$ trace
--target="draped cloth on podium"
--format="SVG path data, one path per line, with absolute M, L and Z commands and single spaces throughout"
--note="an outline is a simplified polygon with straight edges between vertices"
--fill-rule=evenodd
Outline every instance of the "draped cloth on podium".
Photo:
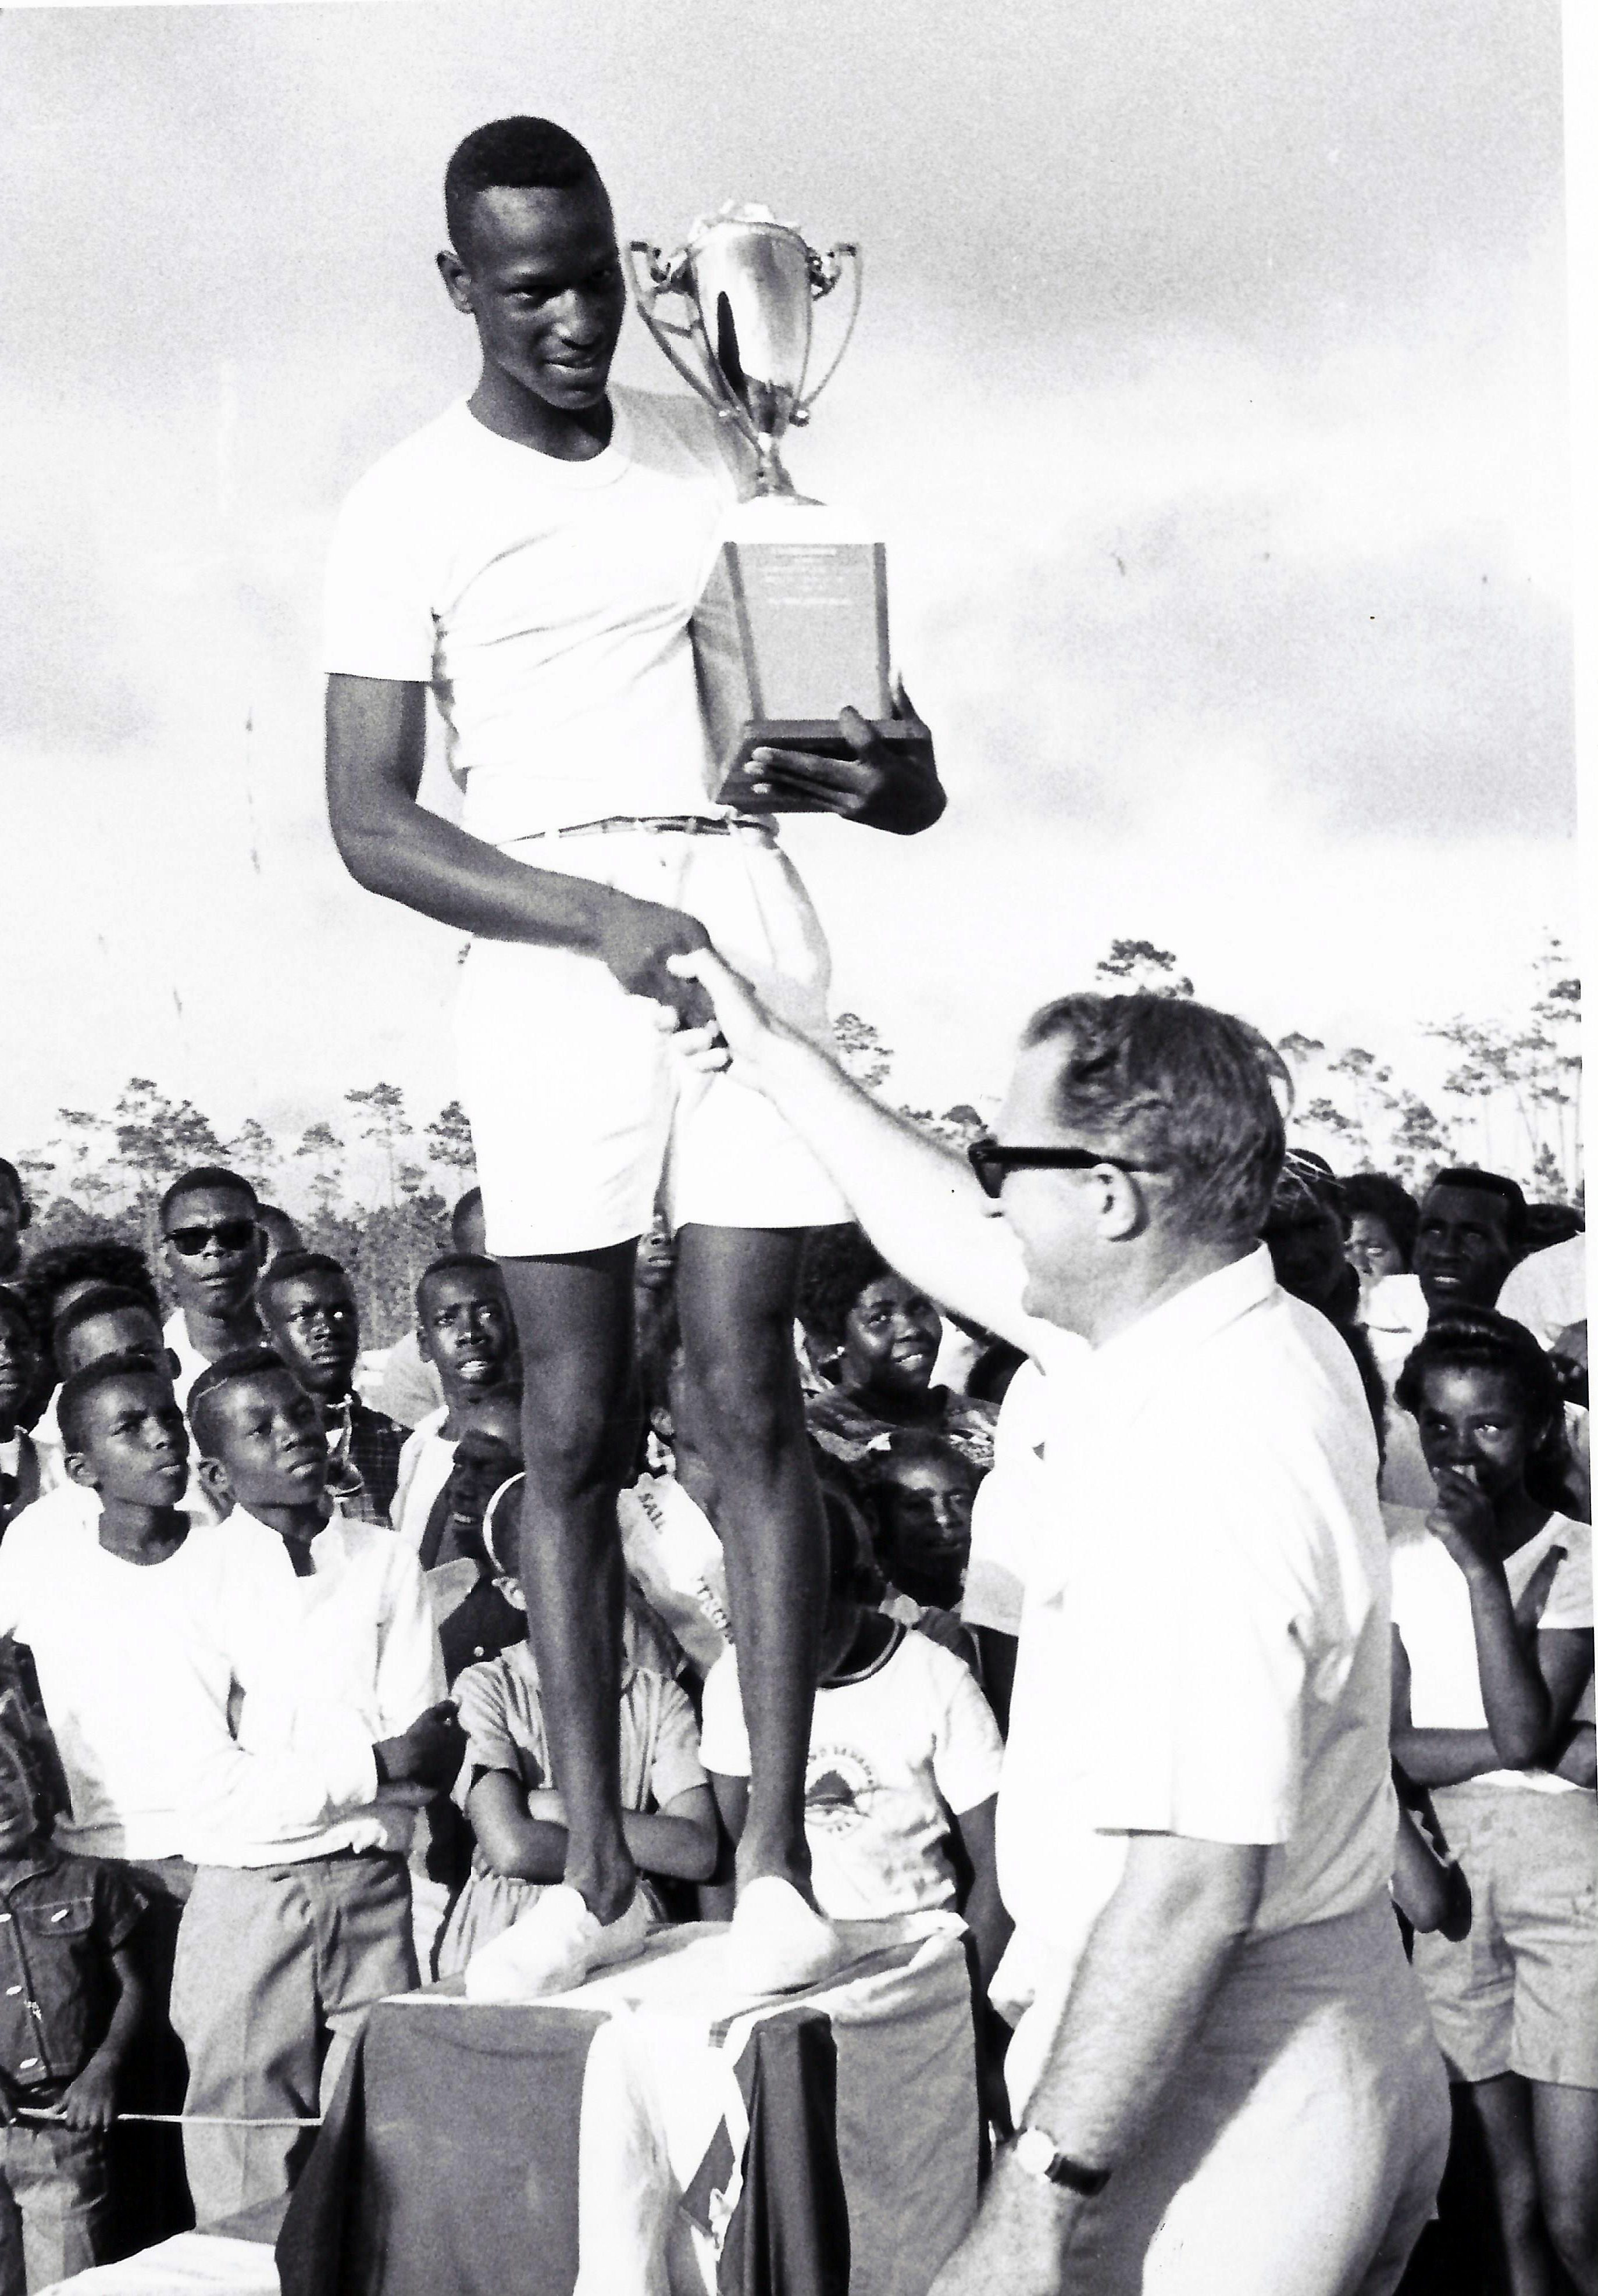
M 639 1960 L 555 2001 L 529 2005 L 470 2004 L 438 1990 L 382 2005 L 373 2013 L 290 2209 L 277 2251 L 283 2296 L 922 2296 L 975 2210 L 979 2136 L 970 1978 L 961 1934 L 945 1915 L 847 1926 L 856 1957 L 839 1979 L 802 1996 L 745 2005 L 728 1998 L 721 1930 L 709 1924 L 664 1931 Z

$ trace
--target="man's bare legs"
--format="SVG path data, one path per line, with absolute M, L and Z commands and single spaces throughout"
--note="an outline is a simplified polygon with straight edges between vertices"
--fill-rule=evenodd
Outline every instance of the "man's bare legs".
M 803 1231 L 725 1229 L 690 1224 L 679 1231 L 676 1287 L 678 1317 L 697 1413 L 695 1436 L 716 1478 L 752 1771 L 748 1818 L 736 1857 L 740 1888 L 762 1876 L 781 1876 L 808 1896 L 810 1863 L 804 1826 L 804 1787 L 826 1578 L 826 1534 L 821 1500 L 809 1453 L 792 1335 Z
M 677 1306 L 700 1444 L 717 1485 L 752 1767 L 749 1819 L 738 1851 L 740 1975 L 758 1990 L 809 1982 L 839 1950 L 836 1936 L 811 1908 L 803 1792 L 826 1571 L 824 1520 L 808 1450 L 791 1332 L 802 1232 L 687 1228 L 678 1236 Z M 567 1808 L 569 1843 L 565 1881 L 602 1925 L 616 1924 L 633 1899 L 637 1878 L 620 1829 L 619 1720 L 623 1575 L 615 1499 L 634 1457 L 638 1420 L 633 1357 L 633 1244 L 594 1252 L 502 1262 L 521 1342 L 526 1482 L 521 1526 L 521 1568 L 553 1762 Z M 546 1912 L 548 1983 L 571 1982 L 566 1924 L 582 1910 L 569 1898 L 570 1916 L 545 1899 L 527 1921 Z
M 602 1923 L 615 1921 L 634 1897 L 637 1876 L 621 1828 L 619 1763 L 623 1570 L 616 1515 L 617 1494 L 631 1471 L 638 1426 L 634 1363 L 633 1242 L 602 1250 L 549 1259 L 508 1259 L 501 1261 L 517 1325 L 523 1368 L 523 1441 L 526 1472 L 520 1535 L 520 1567 L 543 1696 L 544 1717 L 570 1828 L 565 1878 Z

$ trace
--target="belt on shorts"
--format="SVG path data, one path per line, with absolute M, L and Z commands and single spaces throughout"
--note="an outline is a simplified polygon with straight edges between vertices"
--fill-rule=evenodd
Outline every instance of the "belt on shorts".
M 770 822 L 762 816 L 737 815 L 724 816 L 684 815 L 664 816 L 615 816 L 530 833 L 524 839 L 514 840 L 515 843 L 634 831 L 690 835 L 727 836 L 741 831 L 756 830 L 768 836 L 774 834 Z

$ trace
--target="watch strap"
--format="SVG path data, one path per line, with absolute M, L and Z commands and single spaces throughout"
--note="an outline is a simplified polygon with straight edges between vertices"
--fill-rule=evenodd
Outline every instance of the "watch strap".
M 1024 2127 L 1016 2132 L 1015 2146 L 1025 2171 L 1087 2199 L 1102 2193 L 1110 2178 L 1110 2169 L 1092 2168 L 1070 2159 L 1046 2130 Z M 1022 2141 L 1028 2137 L 1043 2140 L 1023 2149 Z M 1045 2144 L 1050 2150 L 1046 2161 L 1042 2155 Z

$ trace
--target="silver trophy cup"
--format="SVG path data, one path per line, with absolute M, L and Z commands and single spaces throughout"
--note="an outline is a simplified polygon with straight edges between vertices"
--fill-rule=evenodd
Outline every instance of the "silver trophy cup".
M 631 242 L 635 296 L 642 320 L 673 367 L 749 445 L 754 459 L 745 498 L 730 515 L 717 561 L 694 613 L 692 632 L 703 707 L 720 777 L 719 799 L 750 810 L 823 810 L 804 798 L 760 797 L 751 790 L 750 753 L 761 745 L 847 756 L 836 718 L 846 705 L 861 711 L 887 739 L 902 738 L 891 705 L 884 549 L 854 521 L 798 494 L 783 463 L 779 446 L 789 427 L 799 427 L 846 350 L 860 303 L 860 250 L 845 242 L 822 255 L 763 206 L 730 206 L 693 226 L 684 244 L 668 255 L 648 241 Z M 817 380 L 807 386 L 813 344 L 812 306 L 837 286 L 847 261 L 854 283 L 851 307 L 839 349 Z M 659 308 L 664 298 L 678 298 L 684 316 L 668 321 Z

